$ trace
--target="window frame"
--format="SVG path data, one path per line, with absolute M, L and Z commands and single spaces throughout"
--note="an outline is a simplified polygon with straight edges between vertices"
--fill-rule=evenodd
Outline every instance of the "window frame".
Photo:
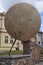
M 8 36 L 5 36 L 5 44 L 8 44 Z

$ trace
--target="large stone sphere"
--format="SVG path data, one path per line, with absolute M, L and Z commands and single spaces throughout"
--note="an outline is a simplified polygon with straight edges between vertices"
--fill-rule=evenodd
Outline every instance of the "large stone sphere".
M 17 40 L 25 41 L 29 40 L 34 37 L 37 33 L 39 31 L 41 22 L 39 13 L 38 12 L 35 7 L 34 7 L 31 5 L 27 3 L 18 3 L 16 4 L 9 9 L 6 14 L 5 19 L 5 27 L 8 33 L 13 37 L 19 39 Z

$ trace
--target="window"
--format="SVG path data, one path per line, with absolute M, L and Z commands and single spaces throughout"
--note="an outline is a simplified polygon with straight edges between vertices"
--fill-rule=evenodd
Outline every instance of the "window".
M 2 19 L 0 19 L 0 28 L 2 28 Z
M 19 50 L 18 46 L 17 48 L 16 46 L 16 51 Z
M 5 36 L 5 43 L 8 43 L 8 36 Z
M 43 47 L 43 43 L 42 41 L 42 45 Z
M 16 50 L 19 50 L 19 42 L 17 42 L 17 45 Z
M 17 42 L 17 46 L 19 49 L 19 42 Z
M 40 46 L 40 41 L 38 43 Z
M 38 36 L 41 36 L 43 34 L 38 33 Z
M 10 41 L 11 45 L 13 42 L 13 38 L 11 36 Z

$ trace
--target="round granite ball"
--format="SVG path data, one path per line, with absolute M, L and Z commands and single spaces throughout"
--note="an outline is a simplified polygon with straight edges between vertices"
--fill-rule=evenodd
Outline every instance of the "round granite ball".
M 9 9 L 6 14 L 5 19 L 5 27 L 8 33 L 13 37 L 19 39 L 17 40 L 25 41 L 29 40 L 35 36 L 38 32 L 40 28 L 41 21 L 40 16 L 38 12 L 35 7 L 34 7 L 31 5 L 27 3 L 18 3 L 16 4 Z

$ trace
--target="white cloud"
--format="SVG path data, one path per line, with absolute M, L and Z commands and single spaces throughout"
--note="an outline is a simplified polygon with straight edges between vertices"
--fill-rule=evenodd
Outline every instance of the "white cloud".
M 0 0 L 0 6 L 2 6 L 6 12 L 9 8 L 10 7 L 14 4 L 20 2 L 26 2 L 31 3 L 31 4 L 35 2 L 35 0 Z
M 1 5 L 0 7 L 0 11 L 1 13 L 4 12 L 4 9 Z
M 37 11 L 42 12 L 43 10 L 43 1 L 35 1 L 35 2 L 34 6 L 39 10 Z

